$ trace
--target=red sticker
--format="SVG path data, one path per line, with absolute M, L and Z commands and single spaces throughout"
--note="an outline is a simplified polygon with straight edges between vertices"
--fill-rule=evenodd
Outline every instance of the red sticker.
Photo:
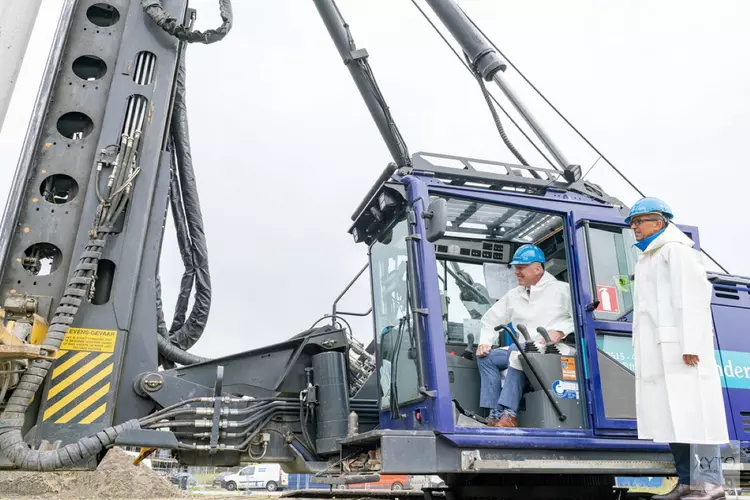
M 615 313 L 619 313 L 619 307 L 616 287 L 606 286 L 597 286 L 597 297 L 600 303 L 596 310 L 600 312 Z

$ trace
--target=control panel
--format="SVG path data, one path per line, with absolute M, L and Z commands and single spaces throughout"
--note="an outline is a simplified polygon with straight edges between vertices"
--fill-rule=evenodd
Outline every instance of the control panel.
M 435 243 L 436 258 L 448 258 L 455 261 L 457 257 L 466 262 L 481 263 L 489 262 L 504 263 L 510 262 L 511 252 L 511 245 L 505 242 L 482 239 L 454 238 L 442 238 Z

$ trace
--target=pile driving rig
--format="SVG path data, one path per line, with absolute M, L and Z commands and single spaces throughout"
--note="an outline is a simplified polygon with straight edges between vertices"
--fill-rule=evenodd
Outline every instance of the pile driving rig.
M 281 343 L 217 359 L 206 359 L 187 352 L 203 334 L 212 295 L 206 245 L 190 152 L 185 101 L 185 46 L 222 40 L 233 23 L 230 0 L 221 0 L 222 26 L 204 33 L 192 29 L 196 14 L 185 0 L 66 0 L 0 230 L 3 328 L 0 332 L 0 467 L 31 470 L 94 469 L 110 445 L 123 445 L 172 450 L 181 465 L 233 466 L 243 462 L 280 462 L 287 472 L 312 472 L 329 483 L 356 484 L 379 474 L 440 474 L 449 489 L 425 494 L 459 498 L 615 498 L 614 477 L 675 475 L 668 447 L 637 439 L 631 339 L 632 275 L 636 257 L 631 230 L 624 224 L 625 205 L 582 177 L 581 168 L 570 163 L 509 86 L 500 54 L 453 0 L 425 0 L 462 48 L 468 64 L 491 105 L 485 82 L 496 82 L 548 153 L 549 167 L 532 167 L 508 139 L 492 106 L 494 121 L 519 164 L 427 153 L 409 153 L 375 81 L 366 50 L 357 47 L 333 0 L 312 0 L 393 157 L 354 213 L 350 231 L 356 243 L 367 245 L 370 271 L 374 339 L 367 348 L 355 340 L 334 305 L 330 325 L 316 326 Z M 508 264 L 516 248 L 529 242 L 542 247 L 548 260 L 547 271 L 570 285 L 576 323 L 574 356 L 536 352 L 526 342 L 524 325 L 498 325 L 498 346 L 515 342 L 521 350 L 528 381 L 516 429 L 487 427 L 487 410 L 479 407 L 479 375 L 474 354 L 481 315 L 514 284 Z M 740 328 L 750 321 L 750 279 L 713 273 L 716 344 L 731 438 L 739 443 L 750 438 L 743 419 L 750 407 L 750 397 L 731 367 L 741 367 L 750 347 Z M 172 213 L 186 270 L 173 322 L 168 329 L 162 314 L 158 265 L 168 207 Z M 683 230 L 701 247 L 697 227 L 680 225 Z M 188 299 L 194 287 L 196 301 L 187 315 Z

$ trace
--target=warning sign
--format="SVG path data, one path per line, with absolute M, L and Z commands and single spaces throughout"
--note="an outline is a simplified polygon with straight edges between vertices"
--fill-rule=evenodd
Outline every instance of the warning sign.
M 60 349 L 68 351 L 110 352 L 114 352 L 117 334 L 117 330 L 105 330 L 81 328 L 70 328 L 66 334 Z
M 597 286 L 597 297 L 600 303 L 596 310 L 600 312 L 615 313 L 619 313 L 619 307 L 616 287 L 606 286 Z
M 562 356 L 561 359 L 562 376 L 563 380 L 576 381 L 576 369 L 575 358 L 573 357 Z

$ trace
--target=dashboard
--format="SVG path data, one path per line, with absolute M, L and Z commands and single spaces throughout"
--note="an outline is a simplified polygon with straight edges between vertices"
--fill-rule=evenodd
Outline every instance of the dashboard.
M 463 261 L 469 263 L 483 264 L 484 263 L 495 263 L 506 264 L 510 262 L 512 255 L 510 243 L 499 241 L 478 238 L 474 239 L 464 238 L 456 238 L 444 237 L 435 243 L 436 258 L 441 259 Z

